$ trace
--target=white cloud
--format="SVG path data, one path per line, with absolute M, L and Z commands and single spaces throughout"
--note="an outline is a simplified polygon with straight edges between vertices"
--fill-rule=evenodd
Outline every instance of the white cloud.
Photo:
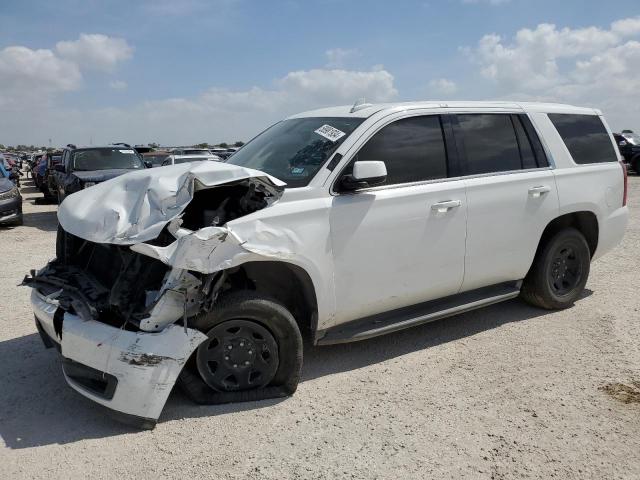
M 628 18 L 613 22 L 611 26 L 613 32 L 625 36 L 631 36 L 640 33 L 640 17 L 635 17 L 633 18 Z
M 507 98 L 517 98 L 540 99 L 597 106 L 601 108 L 619 123 L 635 120 L 635 107 L 640 101 L 640 44 L 631 37 L 640 35 L 640 17 L 619 20 L 612 23 L 609 30 L 593 26 L 579 29 L 559 28 L 551 24 L 541 24 L 533 29 L 520 29 L 513 39 L 506 39 L 496 33 L 483 36 L 475 48 L 465 50 L 472 61 L 479 65 L 481 75 L 495 85 L 498 95 Z
M 25 100 L 29 100 L 29 104 L 35 104 L 48 101 L 52 95 L 62 92 L 74 90 L 79 87 L 82 81 L 82 76 L 78 67 L 75 63 L 57 57 L 51 50 L 45 49 L 34 50 L 21 46 L 9 46 L 0 51 L 0 107 L 20 106 Z
M 112 71 L 119 62 L 131 57 L 133 49 L 124 40 L 97 34 L 82 34 L 78 40 L 74 41 L 59 42 L 54 49 L 33 49 L 22 46 L 8 46 L 0 51 L 0 106 L 7 108 L 21 107 L 26 110 L 36 107 L 43 108 L 62 93 L 79 89 L 83 83 L 83 71 L 89 69 Z M 123 86 L 115 82 L 111 82 L 116 84 L 115 89 Z
M 357 49 L 351 49 L 335 48 L 334 49 L 330 49 L 325 52 L 327 60 L 326 68 L 332 69 L 339 68 L 344 68 L 347 62 L 360 54 Z
M 183 144 L 202 141 L 247 140 L 269 125 L 291 114 L 310 109 L 340 104 L 352 104 L 357 98 L 366 97 L 367 101 L 380 102 L 393 100 L 398 95 L 392 75 L 385 70 L 361 71 L 316 69 L 290 72 L 274 82 L 270 88 L 255 87 L 244 90 L 212 88 L 195 97 L 165 99 L 140 103 L 127 108 L 109 108 L 86 111 L 57 108 L 40 111 L 36 119 L 19 116 L 11 122 L 0 116 L 0 128 L 3 138 L 11 138 L 12 143 L 39 142 L 51 137 L 58 145 L 73 142 L 80 144 L 88 143 L 91 137 L 96 144 L 122 140 L 137 143 L 159 142 Z M 43 138 L 33 138 L 34 132 L 42 132 Z
M 59 56 L 66 59 L 74 62 L 84 68 L 89 68 L 108 72 L 112 72 L 120 62 L 130 59 L 133 54 L 133 49 L 123 38 L 115 38 L 100 34 L 86 34 L 82 33 L 77 41 L 61 41 L 56 44 L 56 50 Z
M 429 86 L 431 90 L 438 94 L 449 95 L 453 94 L 457 92 L 457 85 L 455 82 L 445 78 L 441 78 L 437 79 L 430 80 Z
M 117 90 L 125 90 L 128 86 L 126 82 L 119 80 L 114 80 L 109 83 L 109 87 L 112 89 Z

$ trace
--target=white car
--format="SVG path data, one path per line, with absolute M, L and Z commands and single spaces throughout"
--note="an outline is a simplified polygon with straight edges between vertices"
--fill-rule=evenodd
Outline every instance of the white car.
M 260 134 L 225 162 L 188 163 L 130 173 L 70 196 L 60 207 L 57 258 L 24 282 L 33 288 L 31 300 L 44 343 L 61 349 L 65 378 L 75 390 L 141 426 L 153 428 L 176 381 L 199 403 L 219 403 L 291 395 L 297 387 L 302 367 L 302 332 L 319 345 L 362 340 L 520 296 L 527 302 L 545 309 L 569 308 L 579 297 L 588 278 L 590 263 L 620 243 L 627 224 L 626 175 L 610 131 L 599 110 L 559 105 L 508 103 L 438 103 L 427 102 L 328 108 L 292 116 Z
M 177 155 L 173 154 L 168 156 L 161 164 L 161 166 L 200 161 L 216 161 L 218 162 L 223 161 L 221 157 L 209 153 L 207 154 L 193 154 Z

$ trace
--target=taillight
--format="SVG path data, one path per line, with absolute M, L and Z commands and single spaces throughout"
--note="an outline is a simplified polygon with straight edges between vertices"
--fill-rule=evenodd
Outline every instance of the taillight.
M 623 198 L 622 207 L 626 206 L 627 202 L 628 186 L 628 178 L 627 169 L 625 163 L 621 161 L 622 162 L 619 162 L 622 168 L 623 172 Z

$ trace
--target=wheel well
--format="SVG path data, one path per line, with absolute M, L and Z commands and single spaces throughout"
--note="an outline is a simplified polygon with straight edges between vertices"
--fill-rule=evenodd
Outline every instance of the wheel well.
M 596 215 L 592 212 L 586 211 L 579 211 L 566 214 L 556 218 L 548 224 L 543 233 L 539 243 L 538 250 L 542 248 L 551 237 L 564 228 L 571 227 L 575 228 L 583 234 L 589 247 L 591 257 L 593 257 L 598 244 L 599 229 Z
M 312 338 L 317 328 L 317 321 L 318 315 L 316 294 L 311 278 L 305 270 L 300 267 L 289 263 L 276 261 L 248 262 L 228 271 L 228 280 L 231 288 L 246 288 L 257 291 L 273 298 L 285 306 L 292 314 L 296 320 L 303 335 L 310 334 Z

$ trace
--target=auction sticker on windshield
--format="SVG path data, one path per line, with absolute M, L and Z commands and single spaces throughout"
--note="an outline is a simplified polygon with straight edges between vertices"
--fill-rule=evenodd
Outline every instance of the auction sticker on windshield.
M 134 150 L 119 150 L 120 153 L 131 154 L 135 153 L 134 152 Z
M 326 124 L 314 131 L 316 133 L 326 138 L 331 141 L 335 142 L 345 135 L 345 132 Z

